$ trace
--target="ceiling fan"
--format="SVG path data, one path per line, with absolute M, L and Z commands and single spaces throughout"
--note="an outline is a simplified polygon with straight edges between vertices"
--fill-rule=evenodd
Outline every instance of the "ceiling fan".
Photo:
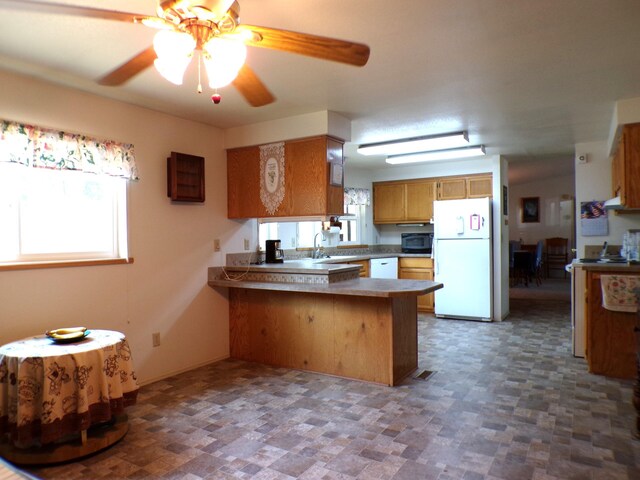
M 0 0 L 0 8 L 5 7 L 20 10 L 138 23 L 158 29 L 153 45 L 97 80 L 100 85 L 115 86 L 123 84 L 153 64 L 164 77 L 175 83 L 182 83 L 182 75 L 195 53 L 207 68 L 210 84 L 215 88 L 223 86 L 220 82 L 225 80 L 236 88 L 250 105 L 257 107 L 272 103 L 275 98 L 250 67 L 245 64 L 246 46 L 268 48 L 363 67 L 368 61 L 370 48 L 363 44 L 308 34 L 260 26 L 240 24 L 239 20 L 240 6 L 236 0 L 162 0 L 157 7 L 157 16 L 147 16 L 124 12 L 65 4 L 43 2 L 38 0 Z M 221 71 L 221 67 L 229 65 L 218 59 L 229 53 L 231 60 L 230 71 Z

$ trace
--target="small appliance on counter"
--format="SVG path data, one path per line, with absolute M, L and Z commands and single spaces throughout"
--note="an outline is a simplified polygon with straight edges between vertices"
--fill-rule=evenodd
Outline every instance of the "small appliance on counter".
M 265 263 L 283 263 L 284 259 L 284 253 L 281 247 L 281 240 L 265 240 L 265 247 L 266 251 L 265 256 Z
M 433 233 L 401 233 L 401 245 L 402 253 L 428 254 L 432 253 L 432 246 L 434 235 Z

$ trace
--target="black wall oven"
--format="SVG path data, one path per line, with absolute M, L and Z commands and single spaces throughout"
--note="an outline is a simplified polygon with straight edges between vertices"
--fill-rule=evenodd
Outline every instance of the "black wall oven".
M 432 253 L 433 233 L 401 233 L 401 247 L 403 253 L 413 253 L 428 254 Z

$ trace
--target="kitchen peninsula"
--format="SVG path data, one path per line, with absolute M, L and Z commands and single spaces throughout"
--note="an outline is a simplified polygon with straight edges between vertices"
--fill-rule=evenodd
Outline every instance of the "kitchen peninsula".
M 230 354 L 232 358 L 334 375 L 388 385 L 396 385 L 416 369 L 418 357 L 417 338 L 417 296 L 437 290 L 442 284 L 426 280 L 395 280 L 359 278 L 359 265 L 321 263 L 309 259 L 275 264 L 209 268 L 209 284 L 212 288 L 229 288 L 229 316 Z

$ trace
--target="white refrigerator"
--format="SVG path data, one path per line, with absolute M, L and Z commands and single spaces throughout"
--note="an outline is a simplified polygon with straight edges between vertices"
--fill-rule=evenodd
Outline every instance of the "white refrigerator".
M 443 288 L 435 291 L 435 315 L 439 317 L 487 321 L 491 321 L 493 314 L 492 275 L 492 245 L 491 200 L 487 198 L 434 201 L 434 281 L 443 283 Z

